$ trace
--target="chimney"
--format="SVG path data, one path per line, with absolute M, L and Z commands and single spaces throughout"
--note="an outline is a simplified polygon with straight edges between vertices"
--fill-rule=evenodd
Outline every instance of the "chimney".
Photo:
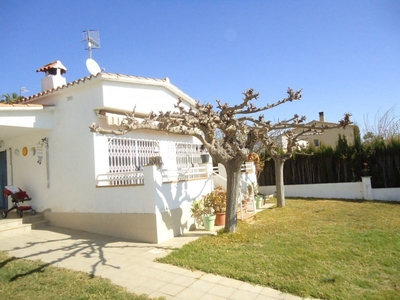
M 55 61 L 46 65 L 39 69 L 35 71 L 38 72 L 45 72 L 45 76 L 42 80 L 42 85 L 41 83 L 42 91 L 42 92 L 47 90 L 54 89 L 61 86 L 66 85 L 66 78 L 62 76 L 67 70 L 65 66 L 59 61 Z
M 325 112 L 319 112 L 319 121 L 321 122 L 325 122 L 324 113 Z

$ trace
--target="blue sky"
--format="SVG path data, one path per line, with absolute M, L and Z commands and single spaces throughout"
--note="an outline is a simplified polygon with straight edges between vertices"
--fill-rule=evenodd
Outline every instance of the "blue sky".
M 400 27 L 400 0 L 356 0 L 252 1 L 162 0 L 132 1 L 125 0 L 103 1 L 46 1 L 0 0 L 0 94 L 16 92 L 23 86 L 29 90 L 25 96 L 40 92 L 40 83 L 43 73 L 35 73 L 36 69 L 58 59 L 69 69 L 65 76 L 68 82 L 89 75 L 85 64 L 88 54 L 82 41 L 82 30 L 94 29 L 100 31 L 101 49 L 93 51 L 93 57 L 106 72 L 160 78 L 169 77 L 172 83 L 197 100 L 214 104 L 216 99 L 233 104 L 240 102 L 244 89 L 253 88 L 261 94 L 256 105 L 263 105 L 277 101 L 285 96 L 287 87 L 303 90 L 303 99 L 265 112 L 266 119 L 275 120 L 289 118 L 295 114 L 306 115 L 308 120 L 318 119 L 318 112 L 324 111 L 326 121 L 337 122 L 346 111 L 353 114 L 352 119 L 362 128 L 366 117 L 372 122 L 378 110 L 383 112 L 400 103 Z

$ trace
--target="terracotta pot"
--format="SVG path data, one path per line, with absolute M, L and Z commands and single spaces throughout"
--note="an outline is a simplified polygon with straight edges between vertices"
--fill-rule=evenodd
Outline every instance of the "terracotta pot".
M 218 226 L 224 226 L 225 224 L 226 214 L 224 213 L 216 213 L 215 225 Z

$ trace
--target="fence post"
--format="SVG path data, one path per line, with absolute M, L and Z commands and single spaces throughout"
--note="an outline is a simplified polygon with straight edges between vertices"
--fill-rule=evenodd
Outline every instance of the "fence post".
M 362 184 L 363 198 L 366 200 L 373 200 L 372 194 L 371 177 L 372 176 L 362 176 Z

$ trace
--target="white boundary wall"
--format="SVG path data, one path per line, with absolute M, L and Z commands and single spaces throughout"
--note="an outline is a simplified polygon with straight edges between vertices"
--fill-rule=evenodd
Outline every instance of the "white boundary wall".
M 362 177 L 362 181 L 358 182 L 344 183 L 311 184 L 293 185 L 285 185 L 285 196 L 288 197 L 315 198 L 350 199 L 392 201 L 400 202 L 400 188 L 389 188 L 371 189 L 371 181 L 370 177 Z M 276 190 L 275 186 L 262 186 L 258 188 L 260 193 L 273 194 Z

